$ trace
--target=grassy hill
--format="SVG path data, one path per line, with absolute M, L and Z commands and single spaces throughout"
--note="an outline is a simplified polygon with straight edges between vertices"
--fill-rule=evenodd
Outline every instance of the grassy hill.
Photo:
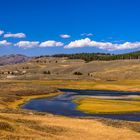
M 87 64 L 84 60 L 78 59 L 70 59 L 66 57 L 43 57 L 39 58 L 36 58 L 26 62 L 18 64 L 2 66 L 0 68 L 0 78 L 3 79 L 54 79 L 82 79 L 101 80 L 112 81 L 116 80 L 131 79 L 140 79 L 140 60 L 138 59 L 124 60 L 101 61 L 92 61 L 88 63 Z

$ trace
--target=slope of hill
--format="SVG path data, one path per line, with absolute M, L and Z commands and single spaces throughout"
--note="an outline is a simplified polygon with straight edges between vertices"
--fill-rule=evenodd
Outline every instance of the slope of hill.
M 88 63 L 87 64 L 84 60 L 76 59 L 69 59 L 65 57 L 42 57 L 40 58 L 35 58 L 29 61 L 23 63 L 11 65 L 1 66 L 0 71 L 0 78 L 3 79 L 11 78 L 14 79 L 84 79 L 101 80 L 105 80 L 110 81 L 128 79 L 140 79 L 140 61 L 139 59 L 133 60 L 135 59 L 129 60 L 123 60 L 103 61 L 92 61 Z

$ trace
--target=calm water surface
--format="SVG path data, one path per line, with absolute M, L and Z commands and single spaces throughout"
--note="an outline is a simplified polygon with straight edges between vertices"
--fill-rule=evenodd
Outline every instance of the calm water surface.
M 132 95 L 135 96 L 140 96 L 140 92 L 127 92 L 109 91 L 90 90 L 81 90 L 63 89 L 59 89 L 64 92 L 66 93 L 55 97 L 46 98 L 40 99 L 32 99 L 22 106 L 22 108 L 27 109 L 29 109 L 43 112 L 47 112 L 58 115 L 70 116 L 77 117 L 101 117 L 106 118 L 123 120 L 136 121 L 140 121 L 140 113 L 119 114 L 92 114 L 84 113 L 80 111 L 76 110 L 76 104 L 72 102 L 72 100 L 79 96 L 81 97 L 86 96 L 105 96 L 112 97 L 116 96 L 120 97 L 125 95 L 128 96 Z

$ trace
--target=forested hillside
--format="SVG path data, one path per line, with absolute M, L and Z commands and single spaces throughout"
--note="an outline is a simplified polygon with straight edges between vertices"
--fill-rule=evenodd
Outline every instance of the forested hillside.
M 122 54 L 117 54 L 101 53 L 85 53 L 69 54 L 63 54 L 53 55 L 53 57 L 68 57 L 70 59 L 82 59 L 86 61 L 87 62 L 95 60 L 107 60 L 105 61 L 113 60 L 128 59 L 140 59 L 140 51 L 135 52 Z

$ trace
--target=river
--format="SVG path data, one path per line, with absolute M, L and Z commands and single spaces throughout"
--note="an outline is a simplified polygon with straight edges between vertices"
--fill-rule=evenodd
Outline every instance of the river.
M 116 114 L 90 114 L 86 113 L 76 110 L 76 108 L 77 104 L 73 103 L 72 100 L 79 96 L 82 97 L 88 96 L 89 97 L 94 97 L 111 98 L 109 97 L 118 99 L 119 97 L 121 100 L 121 96 L 140 96 L 140 92 L 127 92 L 113 91 L 95 90 L 83 90 L 65 89 L 59 89 L 65 93 L 54 97 L 53 97 L 38 99 L 33 99 L 29 101 L 23 105 L 21 107 L 24 109 L 37 110 L 35 111 L 48 112 L 57 115 L 69 116 L 74 117 L 98 117 L 114 119 L 132 121 L 139 121 L 140 123 L 140 113 L 134 113 Z

